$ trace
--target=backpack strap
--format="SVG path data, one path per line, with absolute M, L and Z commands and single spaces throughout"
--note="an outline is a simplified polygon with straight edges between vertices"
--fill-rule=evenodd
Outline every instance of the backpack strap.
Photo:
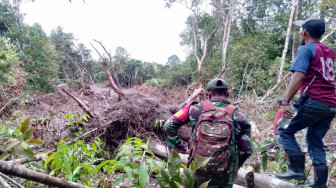
M 232 117 L 234 112 L 236 111 L 237 107 L 236 107 L 233 105 L 230 104 L 226 106 L 225 105 L 224 109 L 230 116 L 231 117 Z
M 206 100 L 207 101 L 201 101 L 201 106 L 202 104 L 201 109 L 202 112 L 209 111 L 216 108 L 210 101 Z

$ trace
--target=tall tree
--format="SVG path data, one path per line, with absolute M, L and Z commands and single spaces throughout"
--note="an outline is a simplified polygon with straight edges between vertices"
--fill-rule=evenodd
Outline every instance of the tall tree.
M 287 27 L 286 37 L 285 41 L 284 48 L 282 55 L 280 67 L 279 73 L 277 81 L 279 83 L 281 81 L 282 77 L 283 70 L 286 56 L 287 54 L 289 42 L 289 38 L 290 36 L 291 30 L 293 19 L 294 14 L 296 5 L 295 2 L 295 0 L 292 0 L 291 3 L 292 6 L 290 16 L 288 23 L 288 29 Z
M 169 57 L 167 63 L 167 65 L 172 66 L 170 65 L 174 65 L 180 62 L 180 60 L 178 56 L 177 55 L 173 55 Z
M 299 27 L 294 27 L 293 45 L 292 50 L 292 59 L 293 61 L 295 57 L 297 52 L 298 47 L 298 43 L 297 41 L 299 37 Z M 295 20 L 300 20 L 301 16 L 302 8 L 302 0 L 297 0 L 296 11 L 295 16 Z
M 197 70 L 200 74 L 204 61 L 208 54 L 208 47 L 209 43 L 213 38 L 218 28 L 217 22 L 214 20 L 215 18 L 207 13 L 204 7 L 208 6 L 204 4 L 205 0 L 166 0 L 167 6 L 171 6 L 172 3 L 177 2 L 181 3 L 188 9 L 193 13 L 188 17 L 187 22 L 188 27 L 186 31 L 182 35 L 186 36 L 192 40 L 192 45 L 191 45 L 194 56 L 197 61 Z
M 233 16 L 235 1 L 236 0 L 212 0 L 212 4 L 214 7 L 215 11 L 215 15 L 218 15 L 220 22 L 221 20 L 221 24 L 223 27 L 222 46 L 222 70 L 224 71 L 226 68 L 226 63 L 227 49 L 229 41 L 231 29 L 231 25 Z

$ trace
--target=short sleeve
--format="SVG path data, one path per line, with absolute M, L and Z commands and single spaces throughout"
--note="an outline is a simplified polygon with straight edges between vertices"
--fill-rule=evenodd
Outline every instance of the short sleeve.
M 292 72 L 296 72 L 296 71 L 305 73 L 306 74 L 308 70 L 310 63 L 313 59 L 316 48 L 316 46 L 314 43 L 313 45 L 309 45 L 300 47 L 295 58 L 294 62 L 291 67 L 290 70 Z

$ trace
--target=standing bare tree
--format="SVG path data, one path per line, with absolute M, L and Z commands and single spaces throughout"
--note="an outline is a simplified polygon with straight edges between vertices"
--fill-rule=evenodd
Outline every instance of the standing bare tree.
M 214 6 L 215 10 L 215 14 L 217 14 L 221 23 L 223 26 L 222 48 L 222 70 L 225 70 L 226 68 L 226 57 L 227 53 L 226 53 L 229 41 L 230 34 L 231 28 L 232 19 L 234 10 L 235 0 L 212 0 L 212 5 Z
M 191 29 L 193 43 L 192 47 L 193 53 L 196 59 L 197 63 L 197 69 L 199 73 L 202 68 L 204 61 L 208 54 L 208 47 L 209 43 L 214 36 L 218 28 L 218 24 L 212 20 L 213 18 L 206 13 L 206 6 L 203 4 L 204 0 L 166 0 L 168 8 L 173 2 L 178 2 L 184 5 L 188 9 L 193 13 L 190 17 L 191 25 L 190 31 Z M 202 29 L 199 28 L 199 23 L 200 25 L 202 21 Z
M 299 35 L 299 28 L 297 27 L 295 27 L 294 30 L 293 42 L 292 55 L 292 59 L 293 61 L 295 57 L 297 52 L 298 46 L 297 39 L 298 41 Z M 295 20 L 300 20 L 302 9 L 302 0 L 297 0 L 296 11 Z
M 107 76 L 107 78 L 111 86 L 114 91 L 114 92 L 118 94 L 119 100 L 125 100 L 126 98 L 126 97 L 122 90 L 121 91 L 121 87 L 118 87 L 115 83 L 111 75 L 108 65 L 105 61 L 103 56 L 101 54 L 92 43 L 91 45 L 95 50 L 98 54 L 102 60 L 102 64 L 104 69 Z M 95 40 L 96 42 L 100 44 L 107 54 L 106 49 L 102 43 L 98 41 Z M 120 83 L 117 80 L 115 81 L 118 83 Z M 110 58 L 111 58 L 109 54 L 108 54 Z
M 280 68 L 278 77 L 277 82 L 278 83 L 280 82 L 282 78 L 282 74 L 285 61 L 286 55 L 288 50 L 289 38 L 292 24 L 295 10 L 295 0 L 292 0 L 291 2 L 292 6 L 290 16 L 289 23 L 288 21 L 288 26 L 287 30 L 285 43 L 284 48 L 282 55 Z

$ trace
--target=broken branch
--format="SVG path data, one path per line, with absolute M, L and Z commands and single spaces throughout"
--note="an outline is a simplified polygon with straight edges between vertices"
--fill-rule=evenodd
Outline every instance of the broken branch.
M 278 83 L 269 90 L 268 91 L 260 100 L 259 102 L 263 102 L 268 96 L 269 98 L 269 95 L 279 87 L 285 80 L 291 76 L 291 72 L 288 72 Z
M 0 172 L 0 176 L 2 176 L 2 177 L 7 179 L 13 183 L 15 185 L 20 188 L 24 188 L 24 187 L 9 177 L 4 174 Z
M 5 108 L 6 110 L 6 107 L 10 105 L 16 98 L 13 98 L 9 100 L 0 110 L 0 115 Z
M 3 188 L 11 188 L 11 186 L 9 186 L 9 185 L 0 175 L 0 184 L 1 184 Z
M 76 188 L 86 188 L 86 186 L 81 185 L 71 182 L 66 181 L 55 177 L 31 170 L 27 168 L 22 166 L 18 166 L 14 164 L 8 163 L 4 161 L 0 160 L 0 172 L 1 172 L 5 174 L 12 175 L 26 179 L 41 183 L 47 185 L 59 187 Z
M 90 108 L 85 102 L 78 98 L 73 95 L 67 91 L 63 88 L 59 88 L 68 95 L 78 103 L 81 108 L 82 106 L 82 108 L 85 112 L 86 113 L 92 118 L 95 117 L 94 113 L 91 112 Z

